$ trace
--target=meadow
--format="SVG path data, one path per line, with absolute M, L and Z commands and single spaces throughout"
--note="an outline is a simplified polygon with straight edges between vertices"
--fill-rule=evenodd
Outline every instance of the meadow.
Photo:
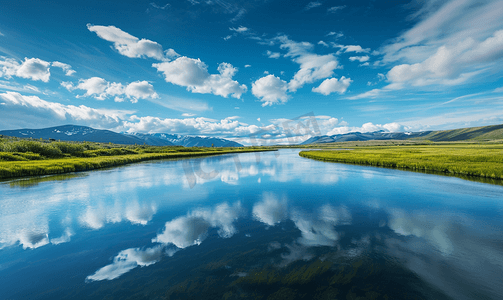
M 232 153 L 263 151 L 271 150 L 271 148 L 261 147 L 217 148 L 206 148 L 196 147 L 188 148 L 181 146 L 122 145 L 85 142 L 64 142 L 45 140 L 37 140 L 4 137 L 0 139 L 0 179 L 40 175 L 47 175 L 90 170 L 110 167 L 148 160 L 173 158 L 181 158 Z
M 349 150 L 333 150 L 301 151 L 298 155 L 308 158 L 323 161 L 365 165 L 437 173 L 441 173 L 461 177 L 469 176 L 476 177 L 497 179 L 499 180 L 503 179 L 503 144 L 499 143 L 432 143 L 423 145 L 410 145 L 355 147 Z

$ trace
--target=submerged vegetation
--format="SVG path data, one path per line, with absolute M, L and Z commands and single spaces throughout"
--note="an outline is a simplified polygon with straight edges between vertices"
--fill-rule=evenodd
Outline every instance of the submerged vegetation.
M 37 140 L 1 137 L 0 142 L 0 179 L 38 175 L 47 175 L 90 170 L 116 166 L 136 162 L 156 159 L 179 158 L 242 152 L 266 151 L 273 149 L 265 147 L 214 148 L 204 148 L 196 147 L 188 148 L 181 146 L 122 145 L 85 142 L 64 142 L 45 140 Z
M 298 154 L 303 157 L 324 161 L 355 164 L 404 169 L 408 170 L 432 172 L 439 172 L 460 177 L 467 176 L 471 176 L 496 179 L 503 179 L 503 144 L 499 143 L 435 143 L 427 145 L 393 146 L 388 146 L 374 147 L 376 146 L 354 148 L 350 150 L 335 150 L 303 151 Z

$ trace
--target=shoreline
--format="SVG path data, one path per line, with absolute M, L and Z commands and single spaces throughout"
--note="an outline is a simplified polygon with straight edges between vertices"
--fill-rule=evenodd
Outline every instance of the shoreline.
M 333 150 L 303 151 L 299 152 L 299 156 L 306 158 L 320 161 L 379 167 L 447 176 L 452 176 L 467 180 L 474 179 L 481 179 L 480 182 L 503 185 L 503 159 L 501 154 L 503 151 L 503 146 L 495 147 L 485 147 L 469 148 L 465 147 L 455 148 L 447 148 L 431 146 L 424 146 L 422 147 L 379 147 L 363 149 L 353 149 L 349 151 L 331 151 Z
M 167 153 L 149 153 L 109 156 L 104 156 L 81 158 L 67 158 L 40 160 L 24 161 L 0 161 L 0 180 L 3 181 L 11 179 L 17 179 L 35 176 L 62 174 L 74 172 L 80 172 L 108 168 L 117 166 L 121 166 L 133 163 L 152 160 L 167 159 L 186 158 L 217 155 L 224 154 L 261 152 L 270 151 L 278 151 L 275 149 L 239 149 L 237 150 L 217 150 L 210 152 L 189 152 Z

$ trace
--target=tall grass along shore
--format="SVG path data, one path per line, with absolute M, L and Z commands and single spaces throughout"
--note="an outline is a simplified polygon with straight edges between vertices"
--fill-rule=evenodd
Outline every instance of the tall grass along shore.
M 33 140 L 4 137 L 0 139 L 0 179 L 40 175 L 47 175 L 90 170 L 110 167 L 148 160 L 174 158 L 182 158 L 211 155 L 274 150 L 269 147 L 210 148 L 201 148 L 197 147 L 187 148 L 179 146 L 118 145 L 86 142 L 62 142 L 43 140 Z
M 298 155 L 308 158 L 323 161 L 355 164 L 375 166 L 390 168 L 396 168 L 408 170 L 442 173 L 461 177 L 468 176 L 497 179 L 503 179 L 503 144 L 499 143 L 475 144 L 440 144 L 405 146 L 361 147 L 349 150 L 335 150 L 301 151 Z

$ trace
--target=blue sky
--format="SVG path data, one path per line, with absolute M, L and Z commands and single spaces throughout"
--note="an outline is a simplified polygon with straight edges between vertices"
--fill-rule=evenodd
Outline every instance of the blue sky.
M 244 143 L 288 143 L 289 134 L 297 135 L 296 141 L 307 139 L 310 135 L 376 131 L 414 131 L 447 129 L 503 123 L 503 2 L 486 0 L 366 1 L 201 0 L 127 1 L 86 1 L 19 1 L 4 2 L 0 11 L 0 129 L 39 128 L 68 124 L 75 124 L 126 132 L 161 132 L 225 137 Z M 306 123 L 310 130 L 287 131 L 284 127 L 288 119 Z

